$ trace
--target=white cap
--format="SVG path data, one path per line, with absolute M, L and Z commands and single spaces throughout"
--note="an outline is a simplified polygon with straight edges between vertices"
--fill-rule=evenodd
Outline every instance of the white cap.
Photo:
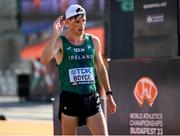
M 74 16 L 79 14 L 83 14 L 86 15 L 86 13 L 85 9 L 81 6 L 77 4 L 73 5 L 70 5 L 66 11 L 65 13 L 66 19 L 67 19 Z

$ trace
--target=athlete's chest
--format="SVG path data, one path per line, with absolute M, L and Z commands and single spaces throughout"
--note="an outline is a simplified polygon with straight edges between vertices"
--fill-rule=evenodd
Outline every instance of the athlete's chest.
M 65 58 L 66 56 L 69 61 L 76 60 L 93 60 L 94 58 L 95 52 L 94 48 L 90 45 L 85 45 L 81 46 L 70 46 L 65 49 Z

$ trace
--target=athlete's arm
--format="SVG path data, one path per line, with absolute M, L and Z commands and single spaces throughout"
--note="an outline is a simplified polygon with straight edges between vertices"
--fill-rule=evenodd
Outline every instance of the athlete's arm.
M 41 56 L 41 63 L 46 64 L 48 64 L 59 52 L 59 51 L 62 47 L 62 40 L 58 38 L 61 34 L 62 34 L 65 23 L 66 22 L 62 21 L 62 16 L 61 16 L 54 22 L 53 27 L 52 33 L 51 35 L 45 46 L 45 48 L 42 53 Z
M 95 50 L 95 55 L 96 69 L 98 77 L 98 78 L 106 91 L 109 91 L 107 92 L 111 91 L 108 75 L 106 68 L 104 64 L 101 52 L 101 48 L 99 39 L 98 38 L 93 36 L 93 38 L 92 38 Z M 116 105 L 115 103 L 112 95 L 109 95 L 107 96 L 108 100 L 108 111 L 111 113 L 116 112 Z

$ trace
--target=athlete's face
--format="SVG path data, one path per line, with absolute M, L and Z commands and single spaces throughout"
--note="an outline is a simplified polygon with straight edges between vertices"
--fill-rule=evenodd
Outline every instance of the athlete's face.
M 86 16 L 81 15 L 77 16 L 77 17 L 70 20 L 69 21 L 69 28 L 71 32 L 79 36 L 83 34 L 84 34 L 84 32 L 86 24 Z

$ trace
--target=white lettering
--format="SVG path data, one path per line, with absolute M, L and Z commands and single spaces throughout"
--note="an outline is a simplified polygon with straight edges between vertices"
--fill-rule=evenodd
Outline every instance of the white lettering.
M 167 2 L 160 2 L 162 3 L 157 3 L 147 4 L 143 5 L 143 8 L 146 9 L 155 8 L 166 7 L 167 6 Z
M 131 127 L 130 130 L 130 134 L 144 135 L 146 134 L 147 135 L 155 135 L 156 133 L 156 128 L 148 128 L 150 127 L 146 128 L 136 127 Z
M 86 50 L 83 48 L 74 48 L 74 52 L 84 52 Z
M 87 82 L 94 81 L 94 68 L 92 67 L 85 67 L 83 68 L 79 68 L 69 69 L 69 76 L 71 84 L 73 82 L 85 82 L 89 81 Z
M 69 58 L 67 59 L 72 60 L 82 60 L 93 59 L 93 55 L 72 55 L 67 57 Z
M 130 129 L 130 134 L 141 135 L 163 135 L 163 117 L 162 113 L 130 113 L 129 117 L 130 117 L 129 123 Z

